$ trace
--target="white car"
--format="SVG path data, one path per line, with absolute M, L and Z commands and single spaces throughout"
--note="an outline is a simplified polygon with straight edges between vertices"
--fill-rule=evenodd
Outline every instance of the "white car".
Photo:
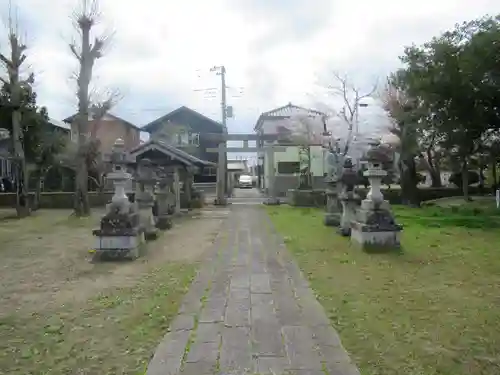
M 239 188 L 252 188 L 253 186 L 253 184 L 252 177 L 247 175 L 242 175 L 239 177 L 238 184 Z

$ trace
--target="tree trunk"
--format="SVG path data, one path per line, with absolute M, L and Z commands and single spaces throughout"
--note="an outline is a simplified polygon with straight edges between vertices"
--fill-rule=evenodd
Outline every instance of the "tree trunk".
M 80 166 L 77 172 L 75 180 L 75 215 L 79 217 L 86 216 L 90 216 L 90 208 L 88 196 L 88 172 L 86 163 L 84 158 L 77 157 Z
M 463 157 L 462 162 L 461 168 L 462 180 L 462 187 L 464 200 L 469 201 L 471 200 L 469 195 L 469 191 L 468 170 L 468 166 L 467 159 Z
M 432 153 L 432 151 L 429 147 L 426 151 L 427 165 L 429 173 L 431 180 L 431 186 L 434 187 L 441 187 L 442 185 L 441 175 L 440 170 L 438 163 L 435 163 Z
M 420 201 L 418 196 L 417 181 L 416 165 L 415 161 L 413 157 L 401 157 L 400 162 L 401 187 L 402 203 L 409 206 L 418 207 L 420 206 Z
M 33 204 L 33 210 L 38 210 L 40 207 L 40 200 L 43 182 L 44 182 L 44 177 L 42 176 L 40 176 L 36 184 L 36 188 L 35 193 Z
M 76 167 L 77 171 L 75 183 L 75 215 L 79 217 L 90 215 L 90 208 L 88 196 L 88 170 L 86 154 L 87 152 L 87 137 L 89 117 L 89 89 L 94 61 L 91 51 L 90 36 L 91 23 L 81 28 L 82 36 L 82 50 L 80 60 L 80 69 L 78 79 L 78 113 L 77 117 L 78 139 L 78 150 L 76 160 Z
M 491 185 L 493 192 L 493 194 L 496 194 L 497 184 L 497 172 L 496 167 L 497 169 L 496 161 L 495 157 L 491 157 L 490 163 L 491 173 L 492 182 Z
M 16 211 L 19 218 L 29 216 L 30 212 L 28 190 L 28 180 L 26 164 L 23 145 L 22 142 L 21 114 L 19 110 L 14 110 L 12 114 L 12 133 L 13 143 L 16 165 Z

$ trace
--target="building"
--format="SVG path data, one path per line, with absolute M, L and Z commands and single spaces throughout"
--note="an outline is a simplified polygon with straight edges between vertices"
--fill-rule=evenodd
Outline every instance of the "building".
M 320 188 L 324 187 L 325 159 L 324 150 L 322 146 L 322 119 L 325 115 L 321 112 L 290 104 L 265 112 L 260 115 L 254 128 L 255 133 L 262 135 L 264 134 L 268 135 L 272 134 L 281 135 L 283 140 L 275 143 L 281 143 L 286 144 L 288 139 L 291 144 L 297 131 L 294 118 L 298 116 L 306 116 L 314 119 L 316 125 L 316 129 L 308 135 L 311 154 L 311 172 L 313 176 L 313 188 Z M 301 159 L 299 146 L 288 146 L 285 152 L 278 152 L 274 154 L 275 183 L 275 193 L 282 196 L 290 189 L 297 188 L 299 181 Z M 271 167 L 265 159 L 263 152 L 258 158 L 257 178 L 259 187 L 264 190 L 268 189 L 269 173 Z M 274 142 L 261 142 L 261 147 Z
M 97 139 L 100 141 L 100 149 L 102 156 L 110 153 L 115 142 L 119 138 L 124 140 L 126 150 L 130 150 L 136 147 L 140 144 L 140 138 L 141 128 L 121 118 L 110 113 L 108 113 L 101 118 L 97 120 L 89 119 L 88 134 L 90 138 Z M 76 141 L 78 137 L 78 131 L 76 121 L 75 123 L 76 114 L 62 120 L 66 123 L 70 125 L 71 132 L 70 135 L 71 140 Z
M 0 179 L 5 178 L 12 178 L 14 173 L 12 166 L 12 161 L 10 160 L 12 153 L 11 154 L 12 142 L 9 132 L 5 129 L 1 128 L 0 131 Z M 70 127 L 63 122 L 49 117 L 49 122 L 44 130 L 47 132 L 52 133 L 56 132 L 65 136 L 70 137 Z
M 159 139 L 195 157 L 200 160 L 216 164 L 218 161 L 218 157 L 217 153 L 211 153 L 207 152 L 207 148 L 217 148 L 218 142 L 207 138 L 206 134 L 211 133 L 216 133 L 223 134 L 224 130 L 222 124 L 203 115 L 187 107 L 182 106 L 142 127 L 141 130 L 150 134 L 150 139 Z M 216 166 L 203 167 L 194 177 L 194 182 L 216 182 Z

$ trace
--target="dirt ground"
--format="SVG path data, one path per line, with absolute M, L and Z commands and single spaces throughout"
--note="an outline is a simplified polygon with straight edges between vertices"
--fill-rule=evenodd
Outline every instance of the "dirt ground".
M 134 262 L 113 262 L 91 263 L 89 251 L 95 242 L 90 229 L 97 227 L 102 212 L 94 211 L 91 218 L 78 219 L 70 216 L 70 212 L 65 210 L 48 210 L 37 213 L 34 217 L 21 220 L 2 220 L 0 215 L 0 253 L 1 257 L 0 302 L 0 317 L 14 313 L 28 313 L 72 302 L 84 301 L 109 288 L 133 286 L 151 268 L 168 261 L 196 261 L 213 241 L 223 220 L 223 215 L 192 214 L 188 217 L 180 218 L 171 230 L 163 233 L 157 241 L 148 244 L 146 253 Z
M 97 226 L 101 212 L 95 211 L 92 217 L 81 219 L 69 216 L 71 212 L 62 210 L 41 211 L 32 217 L 20 220 L 4 219 L 12 212 L 0 211 L 0 375 L 52 374 L 84 374 L 88 375 L 117 374 L 135 375 L 144 373 L 150 357 L 168 328 L 196 272 L 200 257 L 213 243 L 228 212 L 222 209 L 204 210 L 176 219 L 173 229 L 162 233 L 156 241 L 148 243 L 145 253 L 135 261 L 90 263 L 90 250 L 95 242 L 90 230 Z

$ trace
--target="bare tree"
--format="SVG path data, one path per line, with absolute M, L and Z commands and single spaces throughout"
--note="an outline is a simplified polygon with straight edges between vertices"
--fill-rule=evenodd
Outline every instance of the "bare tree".
M 116 97 L 114 93 L 110 98 L 98 103 L 91 103 L 90 93 L 90 86 L 94 66 L 97 60 L 101 58 L 108 43 L 110 36 L 106 35 L 95 37 L 92 43 L 91 38 L 91 33 L 100 16 L 97 0 L 81 0 L 81 9 L 73 14 L 74 25 L 81 37 L 80 49 L 76 48 L 76 43 L 70 43 L 70 50 L 79 62 L 79 71 L 77 75 L 77 89 L 78 111 L 76 118 L 76 122 L 78 134 L 78 148 L 75 159 L 76 169 L 75 194 L 75 216 L 88 216 L 91 212 L 88 198 L 89 154 L 94 148 L 89 138 L 88 129 L 90 120 L 99 120 L 112 106 Z
M 30 214 L 28 190 L 28 177 L 23 139 L 22 118 L 23 92 L 30 90 L 34 80 L 33 73 L 25 80 L 21 79 L 21 69 L 27 57 L 25 53 L 27 46 L 20 41 L 17 22 L 12 21 L 12 16 L 9 15 L 8 37 L 10 50 L 10 56 L 6 55 L 0 53 L 0 61 L 7 72 L 7 79 L 0 77 L 5 89 L 9 92 L 10 99 L 8 104 L 12 109 L 12 128 L 13 154 L 13 160 L 15 164 L 16 178 L 16 209 L 18 217 L 24 217 Z
M 364 105 L 363 100 L 372 96 L 375 92 L 377 88 L 376 82 L 369 91 L 365 92 L 358 88 L 346 74 L 342 75 L 337 72 L 332 72 L 326 83 L 321 84 L 322 88 L 326 90 L 326 94 L 329 98 L 329 101 L 338 102 L 338 104 L 330 103 L 321 103 L 320 105 L 331 118 L 335 117 L 341 121 L 342 125 L 346 127 L 347 132 L 344 144 L 341 151 L 343 156 L 347 155 L 354 137 L 354 134 L 358 135 L 359 131 L 359 108 Z

